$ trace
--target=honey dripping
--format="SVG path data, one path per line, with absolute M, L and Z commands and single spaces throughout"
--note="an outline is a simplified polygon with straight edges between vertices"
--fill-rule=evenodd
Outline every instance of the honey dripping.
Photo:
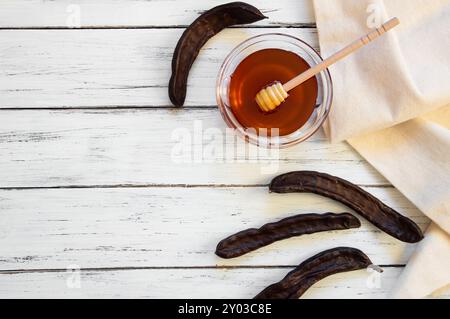
M 270 136 L 270 129 L 278 128 L 280 136 L 287 135 L 302 127 L 308 120 L 314 110 L 318 93 L 317 79 L 313 77 L 289 92 L 289 98 L 281 105 L 272 112 L 268 113 L 261 111 L 255 100 L 256 94 L 265 86 L 277 80 L 284 83 L 297 75 L 310 68 L 309 64 L 295 53 L 280 49 L 264 49 L 253 53 L 244 59 L 238 66 L 232 75 L 229 88 L 230 105 L 234 115 L 244 128 L 255 128 L 259 133 L 261 129 L 266 129 Z

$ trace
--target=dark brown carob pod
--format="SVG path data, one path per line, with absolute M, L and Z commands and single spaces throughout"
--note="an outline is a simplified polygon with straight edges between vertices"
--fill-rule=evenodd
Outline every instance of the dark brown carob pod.
M 225 258 L 234 258 L 281 240 L 296 236 L 332 230 L 340 230 L 344 229 L 357 228 L 361 225 L 358 219 L 354 216 L 348 213 L 335 214 L 333 213 L 327 213 L 323 214 L 302 214 L 290 217 L 271 223 L 266 224 L 259 228 L 251 228 L 237 233 L 226 238 L 219 242 L 216 249 L 216 255 Z
M 225 28 L 234 25 L 252 23 L 266 18 L 258 9 L 244 2 L 232 2 L 215 7 L 201 14 L 184 32 L 178 42 L 173 55 L 172 66 L 172 73 L 169 84 L 169 95 L 170 99 L 175 106 L 183 106 L 186 97 L 187 81 L 190 69 L 198 54 L 203 45 L 212 37 Z
M 423 237 L 422 231 L 413 221 L 384 204 L 375 197 L 357 186 L 341 178 L 323 173 L 311 171 L 295 171 L 275 177 L 269 186 L 270 192 L 283 193 L 304 192 L 315 193 L 338 201 L 348 206 L 380 229 L 392 236 L 404 242 L 413 243 L 420 241 Z
M 306 260 L 285 276 L 280 282 L 270 285 L 257 295 L 254 299 L 297 299 L 301 296 L 315 283 L 326 277 L 334 274 L 366 268 L 372 264 L 371 260 L 361 251 L 357 249 L 348 247 L 340 247 L 327 250 L 316 255 Z

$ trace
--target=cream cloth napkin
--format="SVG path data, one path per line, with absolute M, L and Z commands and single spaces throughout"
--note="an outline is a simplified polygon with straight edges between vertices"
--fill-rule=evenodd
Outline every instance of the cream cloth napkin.
M 347 141 L 399 190 L 433 221 L 399 279 L 391 297 L 401 298 L 418 298 L 440 292 L 450 284 L 450 0 L 314 0 L 316 19 L 322 56 L 327 57 L 354 39 L 365 33 L 378 22 L 385 22 L 389 17 L 397 16 L 401 22 L 399 26 L 352 55 L 330 67 L 334 88 L 333 106 L 324 128 L 331 141 Z

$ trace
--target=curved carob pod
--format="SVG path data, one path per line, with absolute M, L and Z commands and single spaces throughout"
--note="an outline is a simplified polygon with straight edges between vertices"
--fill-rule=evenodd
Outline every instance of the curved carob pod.
M 306 260 L 289 273 L 280 281 L 267 287 L 254 298 L 257 299 L 297 299 L 301 296 L 315 283 L 326 277 L 334 274 L 366 268 L 372 264 L 371 260 L 361 251 L 357 249 L 348 247 L 340 247 L 324 251 Z
M 333 213 L 326 213 L 324 214 L 302 214 L 290 217 L 271 223 L 266 224 L 259 228 L 251 228 L 237 233 L 226 238 L 218 243 L 215 254 L 223 258 L 234 258 L 281 240 L 296 236 L 332 230 L 340 230 L 360 227 L 360 221 L 354 216 L 348 213 L 335 214 Z
M 311 171 L 295 171 L 275 177 L 272 181 L 269 187 L 271 192 L 282 193 L 305 192 L 318 194 L 338 201 L 348 206 L 380 229 L 392 236 L 404 242 L 413 243 L 420 241 L 423 237 L 422 231 L 413 221 L 384 204 L 372 195 L 355 185 L 341 178 L 323 173 Z
M 205 43 L 212 37 L 225 28 L 234 25 L 252 23 L 267 18 L 256 8 L 244 2 L 232 2 L 215 7 L 201 14 L 184 32 L 178 42 L 173 56 L 172 65 L 172 73 L 169 85 L 169 97 L 173 104 L 181 107 L 184 103 L 186 95 L 187 81 L 190 69 L 200 50 Z

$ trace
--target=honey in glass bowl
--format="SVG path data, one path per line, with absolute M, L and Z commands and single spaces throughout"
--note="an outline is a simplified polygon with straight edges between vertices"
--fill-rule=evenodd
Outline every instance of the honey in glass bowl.
M 256 95 L 261 89 L 275 81 L 286 82 L 311 67 L 323 61 L 317 51 L 305 42 L 293 36 L 279 33 L 269 33 L 255 36 L 244 41 L 234 48 L 225 59 L 219 72 L 216 88 L 216 97 L 220 112 L 226 124 L 247 142 L 266 148 L 282 148 L 294 145 L 307 139 L 322 126 L 330 110 L 332 98 L 332 86 L 331 77 L 328 69 L 323 70 L 314 77 L 288 92 L 289 95 L 283 103 L 271 112 L 265 113 L 259 108 L 255 100 Z
M 318 93 L 318 85 L 315 76 L 290 91 L 287 99 L 281 105 L 271 112 L 263 112 L 255 101 L 255 96 L 262 88 L 275 81 L 286 82 L 301 73 L 310 68 L 309 64 L 297 54 L 283 49 L 270 48 L 257 51 L 246 57 L 237 67 L 231 77 L 229 88 L 229 100 L 232 111 L 236 118 L 244 128 L 254 128 L 258 131 L 265 128 L 270 136 L 271 129 L 278 128 L 280 135 L 288 135 L 299 129 L 307 122 L 314 110 Z

